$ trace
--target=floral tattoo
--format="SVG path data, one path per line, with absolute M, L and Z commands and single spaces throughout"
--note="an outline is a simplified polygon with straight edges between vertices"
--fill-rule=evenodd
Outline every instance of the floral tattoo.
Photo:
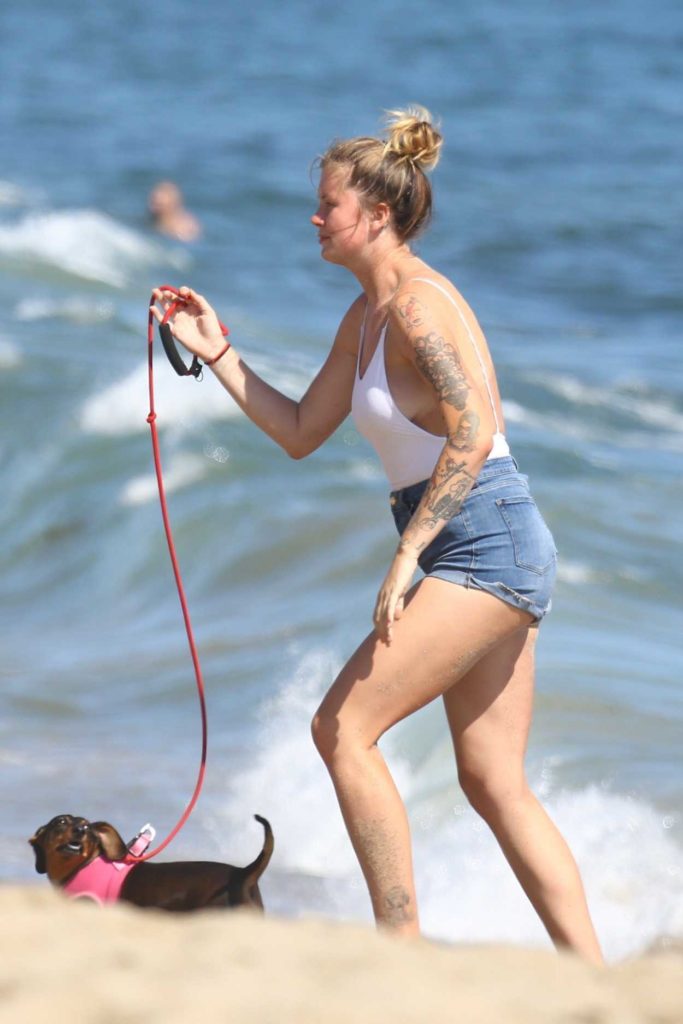
M 398 311 L 413 347 L 416 365 L 422 375 L 433 387 L 441 403 L 445 403 L 462 413 L 455 427 L 451 427 L 446 437 L 444 454 L 439 460 L 423 497 L 414 522 L 410 524 L 399 546 L 410 545 L 420 551 L 426 547 L 430 540 L 411 544 L 408 534 L 419 528 L 433 530 L 457 514 L 475 481 L 464 455 L 476 451 L 480 426 L 480 416 L 467 404 L 471 389 L 456 345 L 448 341 L 436 330 L 432 329 L 427 309 L 415 295 L 409 295 L 398 304 Z

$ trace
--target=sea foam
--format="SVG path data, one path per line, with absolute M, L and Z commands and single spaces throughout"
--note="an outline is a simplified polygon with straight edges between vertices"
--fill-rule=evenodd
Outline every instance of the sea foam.
M 17 346 L 4 338 L 0 337 L 0 370 L 4 370 L 11 369 L 17 366 L 21 363 L 21 352 Z
M 73 323 L 86 325 L 111 321 L 115 316 L 115 306 L 111 301 L 103 300 L 94 301 L 84 298 L 73 297 L 60 300 L 53 300 L 46 298 L 27 298 L 20 301 L 17 305 L 14 314 L 17 320 L 27 322 L 46 320 L 62 319 Z
M 14 183 L 4 180 L 0 180 L 0 206 L 11 207 L 16 207 L 21 205 L 26 201 L 27 196 L 23 189 Z
M 179 376 L 172 370 L 159 346 L 160 357 L 154 363 L 155 404 L 158 416 L 157 425 L 160 429 L 168 426 L 183 427 L 216 419 L 228 419 L 240 416 L 241 412 L 210 371 L 206 371 L 201 381 Z M 108 435 L 119 435 L 147 430 L 146 418 L 149 406 L 148 391 L 148 370 L 146 362 L 135 368 L 122 378 L 86 400 L 80 411 L 80 425 L 85 432 Z M 301 395 L 311 378 L 304 367 L 279 367 L 272 361 L 257 356 L 249 360 L 251 366 L 275 387 L 288 394 Z
M 670 431 L 683 432 L 683 415 L 672 402 L 659 395 L 654 399 L 647 389 L 637 385 L 621 386 L 617 383 L 612 386 L 603 387 L 592 385 L 567 374 L 531 374 L 528 379 L 540 384 L 548 390 L 575 405 L 610 409 L 645 425 Z
M 134 279 L 134 275 L 143 268 L 169 262 L 179 268 L 187 265 L 187 257 L 179 250 L 170 250 L 97 210 L 84 209 L 30 213 L 16 223 L 0 225 L 0 254 L 14 261 L 50 267 L 87 280 L 100 282 L 115 287 L 123 287 Z
M 201 479 L 205 471 L 205 460 L 193 455 L 183 454 L 178 454 L 170 459 L 164 469 L 163 477 L 165 494 L 170 494 Z M 120 503 L 124 506 L 132 506 L 146 504 L 157 499 L 158 495 L 158 484 L 155 474 L 147 474 L 133 478 L 127 482 L 120 494 Z
M 177 376 L 163 358 L 155 368 L 155 405 L 158 417 L 157 425 L 160 430 L 172 425 L 180 428 L 211 419 L 230 418 L 241 414 L 212 376 L 208 375 L 201 382 Z M 141 364 L 119 380 L 87 399 L 80 411 L 80 425 L 85 432 L 112 436 L 149 430 L 146 418 L 149 408 L 147 364 Z

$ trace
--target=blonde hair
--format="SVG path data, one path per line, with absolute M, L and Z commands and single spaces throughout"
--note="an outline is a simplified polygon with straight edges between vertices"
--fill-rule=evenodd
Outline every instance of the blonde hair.
M 386 138 L 362 137 L 335 141 L 319 159 L 318 164 L 323 170 L 332 164 L 350 168 L 347 185 L 357 191 L 364 206 L 371 206 L 384 201 L 389 206 L 394 230 L 402 242 L 413 238 L 428 224 L 432 210 L 432 189 L 425 172 L 431 169 L 437 164 L 443 139 L 429 112 L 421 106 L 411 106 L 404 110 L 387 112 Z

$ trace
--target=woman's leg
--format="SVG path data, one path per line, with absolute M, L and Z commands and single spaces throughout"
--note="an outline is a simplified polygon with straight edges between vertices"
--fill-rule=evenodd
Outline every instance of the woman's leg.
M 602 963 L 600 950 L 590 917 L 579 872 L 567 844 L 528 787 L 524 770 L 524 759 L 532 712 L 534 681 L 534 648 L 537 629 L 525 629 L 514 634 L 486 655 L 443 696 L 454 744 L 461 785 L 471 804 L 490 826 L 516 875 L 554 942 L 559 946 L 569 947 L 593 962 Z
M 341 672 L 320 707 L 313 721 L 313 737 L 332 777 L 345 823 L 367 882 L 377 923 L 407 935 L 419 932 L 413 877 L 410 832 L 403 804 L 376 743 L 392 725 L 453 687 L 482 657 L 528 624 L 530 616 L 487 594 L 428 577 L 414 587 L 401 618 L 395 624 L 391 646 L 379 642 L 374 633 L 367 637 Z

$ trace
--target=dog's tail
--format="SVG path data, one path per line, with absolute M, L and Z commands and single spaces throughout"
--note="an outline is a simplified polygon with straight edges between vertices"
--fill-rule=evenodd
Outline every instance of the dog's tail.
M 265 833 L 264 844 L 261 851 L 254 861 L 243 869 L 243 887 L 245 891 L 250 891 L 256 883 L 267 867 L 272 855 L 274 848 L 274 839 L 272 829 L 268 820 L 258 815 L 254 815 L 255 819 L 263 825 Z

